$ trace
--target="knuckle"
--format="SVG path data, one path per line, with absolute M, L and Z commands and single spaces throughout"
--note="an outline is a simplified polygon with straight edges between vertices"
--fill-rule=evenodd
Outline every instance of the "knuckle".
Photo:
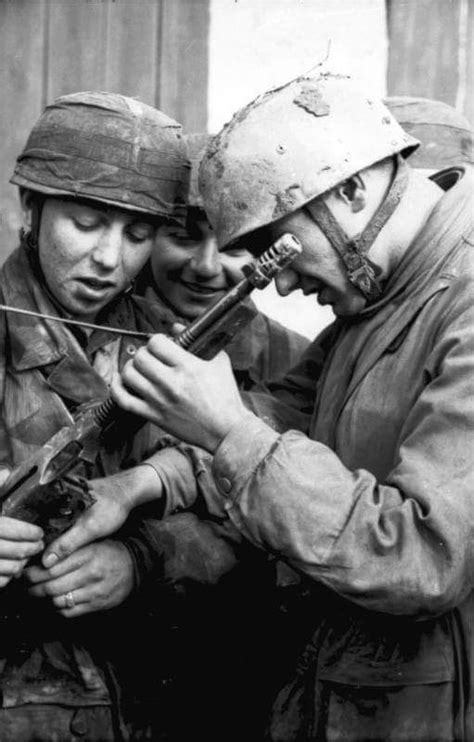
M 55 552 L 60 559 L 67 557 L 73 551 L 73 546 L 64 542 L 58 541 L 56 545 Z
M 91 567 L 90 572 L 90 576 L 92 581 L 97 582 L 101 581 L 103 578 L 103 568 L 98 564 L 92 564 Z
M 177 379 L 177 383 L 169 389 L 167 396 L 168 401 L 171 403 L 176 404 L 180 401 L 182 394 L 182 386 Z

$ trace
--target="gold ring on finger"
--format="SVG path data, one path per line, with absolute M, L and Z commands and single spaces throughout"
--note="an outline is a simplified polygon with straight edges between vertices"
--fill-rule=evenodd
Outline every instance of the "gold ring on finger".
M 75 602 L 74 595 L 73 591 L 70 591 L 64 595 L 65 600 L 66 608 L 70 609 L 75 607 Z

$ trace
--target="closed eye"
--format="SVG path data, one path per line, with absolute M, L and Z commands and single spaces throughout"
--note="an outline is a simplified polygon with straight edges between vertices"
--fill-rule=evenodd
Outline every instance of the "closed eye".
M 127 227 L 127 234 L 130 240 L 135 243 L 139 243 L 147 241 L 153 238 L 157 229 L 152 225 L 148 223 L 144 222 L 142 223 L 133 223 Z

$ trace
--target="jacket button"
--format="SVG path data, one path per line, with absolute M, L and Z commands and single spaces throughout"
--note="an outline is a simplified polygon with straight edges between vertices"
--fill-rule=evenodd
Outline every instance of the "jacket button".
M 129 344 L 126 349 L 127 353 L 131 356 L 133 356 L 136 354 L 137 350 L 136 346 L 132 344 Z
M 87 733 L 88 729 L 87 722 L 82 709 L 80 709 L 74 713 L 70 725 L 70 732 L 76 736 L 82 737 Z
M 223 477 L 221 478 L 220 479 L 220 486 L 222 490 L 225 494 L 229 494 L 231 492 L 232 488 L 232 483 L 229 478 Z

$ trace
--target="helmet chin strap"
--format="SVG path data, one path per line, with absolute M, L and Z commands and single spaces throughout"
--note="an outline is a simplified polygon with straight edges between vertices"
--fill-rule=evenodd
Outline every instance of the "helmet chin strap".
M 381 268 L 368 258 L 368 251 L 383 228 L 398 206 L 405 191 L 408 183 L 408 169 L 402 156 L 398 155 L 396 159 L 397 163 L 397 171 L 384 200 L 362 232 L 356 237 L 349 239 L 322 198 L 318 198 L 308 203 L 304 208 L 338 253 L 344 262 L 351 283 L 357 287 L 371 304 L 380 298 L 383 288 L 380 278 Z

